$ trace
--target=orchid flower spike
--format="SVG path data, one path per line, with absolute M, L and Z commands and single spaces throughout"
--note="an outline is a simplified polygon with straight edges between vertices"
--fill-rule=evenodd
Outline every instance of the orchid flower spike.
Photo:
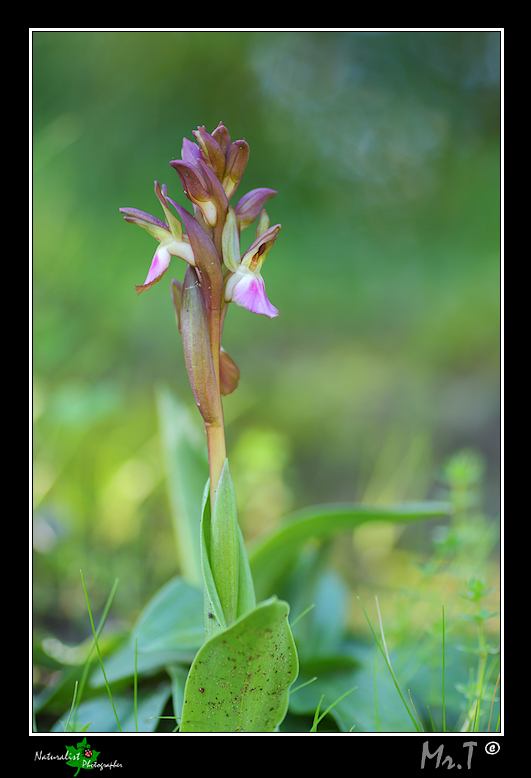
M 276 190 L 261 188 L 252 190 L 239 199 L 234 208 L 228 204 L 239 186 L 249 158 L 249 146 L 244 139 L 232 141 L 226 127 L 221 122 L 211 134 L 203 126 L 193 131 L 196 143 L 184 137 L 180 159 L 169 162 L 179 175 L 185 195 L 193 205 L 193 216 L 167 196 L 166 187 L 155 181 L 155 193 L 163 209 L 165 221 L 135 208 L 119 208 L 125 220 L 143 227 L 159 241 L 144 284 L 135 287 L 138 294 L 158 282 L 167 271 L 172 256 L 178 256 L 197 269 L 205 297 L 207 312 L 220 309 L 223 294 L 225 303 L 232 301 L 248 310 L 274 318 L 280 313 L 268 300 L 260 270 L 281 228 L 280 223 L 271 227 L 263 204 L 276 194 Z M 240 250 L 240 233 L 255 221 L 259 217 L 255 240 L 241 258 Z M 178 214 L 180 219 L 170 209 L 171 205 Z
M 167 270 L 172 256 L 180 257 L 190 264 L 195 265 L 194 254 L 188 236 L 183 234 L 182 226 L 179 220 L 169 209 L 165 186 L 160 186 L 159 182 L 155 181 L 155 192 L 162 206 L 165 217 L 165 222 L 143 211 L 133 208 L 119 208 L 125 220 L 131 223 L 137 224 L 145 229 L 160 242 L 155 252 L 144 284 L 135 287 L 138 294 L 147 289 L 160 280 Z

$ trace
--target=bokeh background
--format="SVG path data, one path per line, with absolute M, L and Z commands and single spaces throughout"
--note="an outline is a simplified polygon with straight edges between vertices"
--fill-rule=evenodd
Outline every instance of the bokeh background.
M 152 237 L 121 219 L 118 207 L 132 206 L 160 215 L 152 181 L 167 183 L 171 197 L 190 207 L 169 160 L 180 156 L 181 142 L 200 124 L 212 131 L 221 119 L 234 139 L 245 137 L 252 150 L 239 195 L 262 185 L 279 191 L 267 210 L 284 227 L 263 269 L 269 298 L 282 312 L 274 321 L 231 306 L 224 332 L 224 346 L 241 368 L 240 388 L 225 400 L 228 446 L 244 532 L 249 539 L 290 511 L 316 503 L 343 501 L 392 502 L 445 496 L 444 462 L 463 447 L 475 451 L 485 466 L 482 496 L 485 513 L 496 523 L 499 509 L 500 317 L 500 32 L 482 31 L 164 31 L 34 31 L 32 36 L 33 140 L 34 603 L 36 632 L 73 642 L 88 636 L 86 608 L 79 572 L 82 568 L 94 611 L 99 612 L 117 576 L 120 582 L 109 620 L 130 625 L 151 594 L 178 571 L 158 424 L 156 391 L 167 386 L 193 408 L 168 286 L 171 276 L 182 279 L 185 266 L 176 259 L 164 280 L 138 298 L 133 287 L 144 280 L 154 249 Z M 432 530 L 418 527 L 402 536 L 365 532 L 341 560 L 375 589 L 391 573 L 393 554 L 419 554 Z

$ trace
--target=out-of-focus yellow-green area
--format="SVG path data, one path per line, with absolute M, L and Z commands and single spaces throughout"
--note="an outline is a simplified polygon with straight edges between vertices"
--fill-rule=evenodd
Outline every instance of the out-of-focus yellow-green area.
M 156 389 L 167 385 L 193 408 L 170 296 L 170 277 L 183 280 L 185 264 L 176 258 L 162 282 L 138 297 L 134 286 L 143 283 L 156 245 L 148 234 L 122 220 L 118 208 L 131 205 L 162 217 L 152 186 L 155 179 L 167 184 L 170 196 L 190 208 L 169 159 L 180 157 L 182 140 L 201 124 L 211 131 L 222 120 L 234 139 L 246 137 L 252 152 L 237 198 L 256 186 L 279 191 L 267 206 L 272 220 L 283 228 L 262 270 L 269 298 L 281 313 L 274 321 L 230 305 L 223 345 L 241 369 L 240 387 L 225 400 L 228 448 L 244 532 L 249 538 L 293 509 L 317 503 L 341 501 L 394 502 L 443 496 L 440 472 L 447 457 L 465 446 L 479 452 L 486 464 L 484 495 L 487 514 L 495 518 L 498 512 L 500 228 L 500 34 L 495 32 L 129 31 L 37 31 L 33 33 L 33 216 L 34 602 L 37 624 L 67 640 L 86 635 L 86 607 L 78 570 L 83 569 L 94 612 L 100 611 L 116 576 L 121 579 L 109 619 L 130 622 L 157 588 L 178 571 L 157 419 Z M 362 577 L 385 580 L 404 571 L 393 528 L 367 527 L 344 554 Z M 409 548 L 417 549 L 423 544 L 408 530 Z

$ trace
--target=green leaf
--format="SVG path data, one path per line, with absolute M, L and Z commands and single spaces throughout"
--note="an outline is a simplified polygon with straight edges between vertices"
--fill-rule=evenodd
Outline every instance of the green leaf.
M 165 387 L 157 391 L 157 406 L 172 518 L 177 544 L 179 567 L 183 578 L 189 583 L 198 587 L 202 586 L 199 532 L 199 524 L 201 513 L 201 497 L 203 485 L 208 475 L 208 459 L 205 439 L 189 409 Z
M 210 545 L 211 523 L 210 495 L 209 490 L 209 482 L 208 480 L 204 490 L 201 526 L 201 560 L 204 589 L 204 624 L 207 638 L 217 632 L 226 628 L 227 626 L 222 606 L 220 601 L 211 567 L 209 552 Z
M 200 590 L 190 586 L 179 577 L 175 577 L 160 589 L 149 602 L 142 612 L 132 632 L 132 642 L 137 636 L 139 653 L 172 650 L 182 650 L 199 647 L 204 639 L 204 625 L 201 617 L 202 607 L 202 595 Z
M 290 568 L 297 553 L 303 544 L 313 537 L 326 538 L 339 533 L 352 530 L 366 522 L 373 521 L 387 521 L 395 523 L 405 523 L 445 516 L 452 512 L 449 504 L 437 502 L 424 502 L 385 507 L 359 504 L 341 504 L 314 506 L 297 512 L 288 517 L 280 528 L 255 541 L 250 548 L 249 558 L 257 599 L 270 596 L 275 590 L 277 584 Z
M 168 664 L 189 664 L 195 653 L 204 641 L 204 627 L 202 615 L 202 605 L 203 597 L 201 591 L 189 585 L 180 578 L 176 577 L 163 586 L 152 598 L 141 613 L 127 641 L 105 659 L 105 668 L 108 681 L 112 682 L 133 676 L 135 664 L 135 636 L 137 640 L 137 668 L 140 675 L 153 673 Z M 101 667 L 96 667 L 89 683 L 94 688 L 104 683 Z
M 229 468 L 228 460 L 226 458 L 217 488 L 211 516 L 209 556 L 213 578 L 227 624 L 231 624 L 237 616 L 240 553 L 236 498 Z
M 329 714 L 342 732 L 406 732 L 415 731 L 407 714 L 398 697 L 391 677 L 386 668 L 379 673 L 375 688 L 374 671 L 374 650 L 373 646 L 346 640 L 342 647 L 343 654 L 320 658 L 319 662 L 301 662 L 298 686 L 290 696 L 290 714 L 302 716 L 315 713 L 320 702 L 323 710 L 336 701 Z M 341 699 L 342 695 L 352 689 L 353 693 Z
M 288 620 L 289 604 L 272 597 L 237 620 L 227 629 L 208 640 L 202 647 L 194 660 L 186 683 L 181 724 L 181 732 L 275 732 L 287 712 L 289 688 L 296 679 L 298 671 L 298 659 Z
M 204 590 L 205 630 L 208 637 L 225 628 L 236 619 L 256 606 L 254 587 L 243 537 L 238 522 L 236 500 L 228 461 L 226 459 L 216 493 L 214 511 L 210 511 L 209 482 L 204 489 L 201 529 L 201 554 Z
M 81 703 L 76 712 L 76 722 L 70 722 L 72 731 L 106 732 L 119 732 L 117 721 L 106 694 Z M 139 732 L 153 732 L 158 724 L 157 717 L 161 715 L 171 691 L 169 682 L 164 682 L 155 688 L 138 694 L 136 717 Z M 136 732 L 134 699 L 132 694 L 127 696 L 123 695 L 115 695 L 114 700 L 119 720 L 121 732 Z M 67 714 L 53 726 L 52 732 L 63 732 Z

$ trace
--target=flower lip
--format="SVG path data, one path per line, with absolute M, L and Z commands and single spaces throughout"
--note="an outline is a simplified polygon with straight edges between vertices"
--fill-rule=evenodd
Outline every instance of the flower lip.
M 257 314 L 262 314 L 267 316 L 273 318 L 279 315 L 279 311 L 275 306 L 270 303 L 265 291 L 265 283 L 259 272 L 255 272 L 242 265 L 235 273 L 228 278 L 225 290 L 225 299 L 236 303 L 237 305 Z
M 171 254 L 164 245 L 160 245 L 157 249 L 155 253 L 144 284 L 135 286 L 137 294 L 139 294 L 152 286 L 159 281 L 168 269 L 171 258 Z

